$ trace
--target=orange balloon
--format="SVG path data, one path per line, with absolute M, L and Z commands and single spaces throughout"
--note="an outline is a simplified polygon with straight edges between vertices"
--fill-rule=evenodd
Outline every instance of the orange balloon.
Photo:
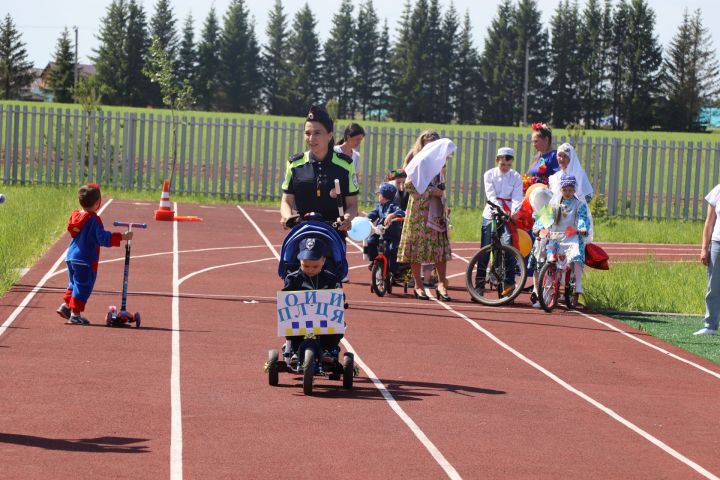
M 532 248 L 532 241 L 529 235 L 526 231 L 518 229 L 517 231 L 518 237 L 518 249 L 523 257 L 527 256 L 530 252 Z
M 528 187 L 528 188 L 525 193 L 525 199 L 529 200 L 530 196 L 530 193 L 534 190 L 538 188 L 548 188 L 546 184 L 540 183 L 536 183 Z

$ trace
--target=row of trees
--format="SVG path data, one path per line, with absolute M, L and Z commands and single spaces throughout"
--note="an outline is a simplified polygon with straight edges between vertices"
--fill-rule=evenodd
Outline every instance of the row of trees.
M 548 27 L 544 26 L 535 0 L 502 0 L 489 28 L 482 53 L 473 44 L 470 15 L 460 16 L 451 3 L 443 12 L 438 0 L 407 0 L 392 43 L 387 22 L 381 22 L 371 0 L 364 0 L 357 8 L 352 0 L 342 0 L 323 44 L 318 33 L 316 18 L 306 3 L 289 22 L 281 0 L 275 0 L 265 29 L 267 43 L 259 46 L 255 33 L 255 26 L 244 0 L 233 0 L 221 20 L 212 7 L 196 42 L 190 14 L 179 31 L 169 0 L 157 0 L 151 20 L 138 0 L 113 0 L 100 24 L 99 45 L 94 58 L 97 74 L 93 80 L 104 103 L 115 105 L 161 105 L 160 90 L 144 73 L 153 37 L 172 59 L 177 83 L 192 85 L 198 109 L 245 112 L 262 111 L 279 115 L 304 115 L 309 104 L 333 101 L 341 118 L 372 117 L 385 113 L 397 120 L 511 125 L 538 119 L 549 120 L 557 126 L 577 124 L 639 130 L 658 126 L 676 130 L 696 130 L 699 109 L 717 102 L 720 95 L 720 71 L 708 29 L 702 25 L 702 12 L 685 13 L 677 32 L 664 55 L 655 33 L 655 14 L 646 0 L 587 0 L 582 9 L 576 1 L 560 0 Z M 71 47 L 67 30 L 60 38 L 55 56 L 56 70 L 66 72 Z M 51 81 L 59 99 L 66 99 L 66 74 L 58 72 Z M 8 16 L 0 34 L 0 63 L 3 57 Z

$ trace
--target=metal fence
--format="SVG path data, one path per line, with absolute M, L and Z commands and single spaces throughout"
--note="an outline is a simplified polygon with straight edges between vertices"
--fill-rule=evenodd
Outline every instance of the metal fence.
M 96 112 L 54 108 L 0 105 L 0 165 L 3 182 L 13 184 L 77 185 L 92 182 L 123 189 L 156 190 L 170 174 L 173 161 L 173 143 L 176 144 L 176 165 L 172 191 L 234 197 L 241 200 L 280 199 L 280 185 L 289 155 L 304 150 L 303 125 L 299 123 L 261 120 L 184 116 L 175 119 L 163 114 Z M 703 217 L 703 197 L 720 179 L 720 143 L 634 140 L 603 137 L 582 136 L 572 140 L 597 194 L 603 195 L 610 215 L 650 218 L 699 219 Z M 484 204 L 483 172 L 494 166 L 495 151 L 501 146 L 512 146 L 516 153 L 515 169 L 521 173 L 526 171 L 534 156 L 530 135 L 482 133 L 458 125 L 439 132 L 455 141 L 458 149 L 448 168 L 450 202 L 455 207 L 477 208 Z M 388 171 L 399 167 L 420 132 L 416 128 L 366 127 L 366 139 L 361 148 L 361 160 L 357 167 L 362 182 L 362 201 L 373 203 L 376 186 Z M 561 137 L 554 140 L 559 144 L 567 140 Z M 173 126 L 178 132 L 174 143 Z

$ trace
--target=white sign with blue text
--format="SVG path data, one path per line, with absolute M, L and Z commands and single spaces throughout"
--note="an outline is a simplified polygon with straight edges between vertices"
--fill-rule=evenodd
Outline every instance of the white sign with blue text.
M 292 291 L 277 291 L 277 308 L 278 336 L 304 336 L 310 332 L 316 335 L 331 334 L 343 334 L 346 328 L 344 314 L 344 297 L 342 289 L 330 289 L 326 290 Z

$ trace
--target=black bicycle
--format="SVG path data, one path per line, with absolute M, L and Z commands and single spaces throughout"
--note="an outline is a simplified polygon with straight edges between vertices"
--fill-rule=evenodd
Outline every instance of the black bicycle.
M 514 300 L 521 293 L 527 277 L 527 272 L 523 257 L 519 250 L 510 245 L 503 244 L 501 240 L 503 227 L 512 221 L 510 217 L 502 208 L 490 201 L 486 201 L 493 209 L 492 218 L 491 239 L 489 244 L 482 247 L 471 259 L 467 268 L 465 277 L 466 287 L 473 300 L 485 305 L 492 306 L 504 305 Z

